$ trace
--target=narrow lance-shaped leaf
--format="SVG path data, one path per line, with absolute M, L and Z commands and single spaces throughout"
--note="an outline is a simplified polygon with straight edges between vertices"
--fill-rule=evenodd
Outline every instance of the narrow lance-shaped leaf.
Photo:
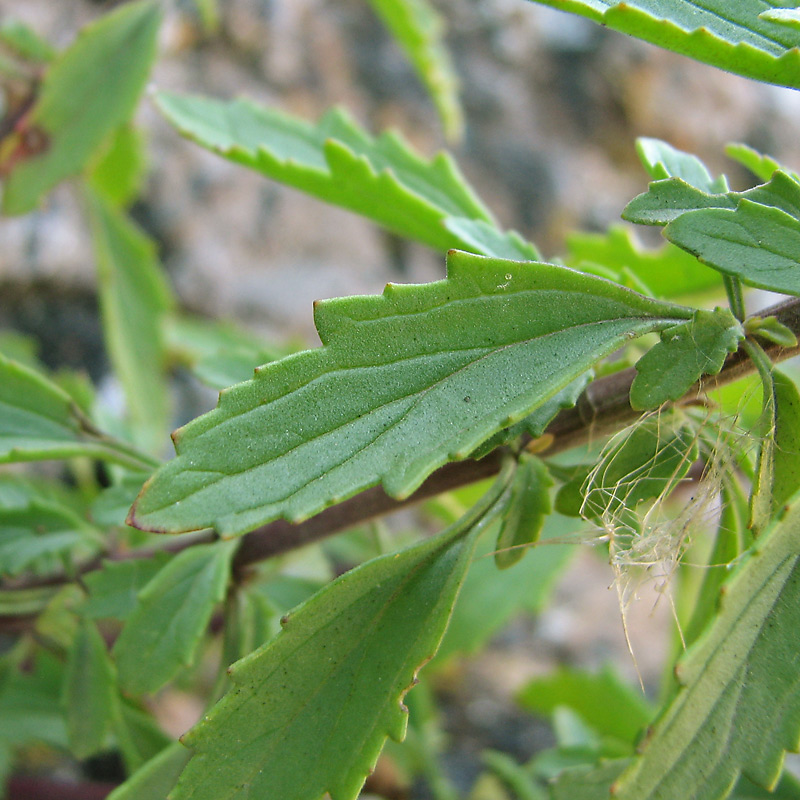
M 164 115 L 183 135 L 233 161 L 325 201 L 352 210 L 375 221 L 397 234 L 417 240 L 438 250 L 457 248 L 472 250 L 486 239 L 473 230 L 461 237 L 457 225 L 450 231 L 446 222 L 451 218 L 482 221 L 494 228 L 491 213 L 477 197 L 450 156 L 441 152 L 429 161 L 412 151 L 399 135 L 388 132 L 373 140 L 340 108 L 328 112 L 316 126 L 295 117 L 242 100 L 226 102 L 200 97 L 159 92 L 155 101 Z M 492 249 L 487 254 L 496 254 L 500 246 L 519 250 L 521 240 L 517 234 L 497 234 L 489 238 Z
M 794 380 L 776 368 L 773 373 L 776 410 L 775 429 L 774 475 L 772 495 L 774 512 L 776 511 L 800 490 L 800 394 Z
M 219 543 L 195 546 L 181 552 L 153 577 L 139 593 L 139 603 L 128 619 L 113 649 L 121 684 L 127 691 L 136 694 L 157 691 L 182 668 L 192 665 L 216 603 L 223 599 L 229 575 L 230 562 L 235 543 Z
M 71 751 L 80 759 L 86 758 L 100 751 L 103 747 L 111 727 L 112 706 L 116 701 L 116 676 L 103 639 L 94 624 L 87 620 L 82 620 L 78 627 L 69 655 L 64 678 L 63 702 Z
M 9 214 L 22 214 L 34 209 L 43 195 L 60 181 L 81 171 L 95 150 L 114 129 L 129 118 L 146 81 L 155 55 L 160 13 L 158 3 L 147 1 L 128 3 L 85 28 L 74 43 L 51 63 L 43 81 L 40 94 L 26 121 L 23 137 L 31 138 L 34 132 L 41 141 L 40 154 L 23 158 L 24 141 L 19 144 L 20 151 L 11 155 L 12 168 L 4 187 L 3 210 Z
M 525 556 L 527 549 L 538 541 L 545 519 L 552 511 L 550 489 L 555 485 L 545 463 L 534 456 L 522 454 L 510 491 L 508 503 L 496 542 L 495 562 L 498 568 L 503 569 L 512 566 Z
M 372 6 L 392 33 L 398 43 L 402 47 L 431 96 L 441 119 L 447 139 L 458 140 L 463 132 L 463 118 L 458 96 L 458 79 L 443 41 L 444 25 L 442 18 L 426 0 L 370 0 Z
M 333 800 L 354 800 L 376 761 L 386 738 L 403 739 L 408 716 L 402 704 L 403 695 L 412 687 L 417 672 L 436 652 L 473 551 L 477 534 L 486 523 L 506 479 L 501 478 L 482 502 L 450 529 L 403 552 L 377 558 L 340 577 L 283 619 L 283 628 L 274 641 L 231 667 L 232 689 L 195 729 L 184 737 L 184 742 L 195 751 L 170 800 L 217 800 L 274 797 L 284 800 L 319 800 L 327 791 Z
M 692 310 L 643 297 L 610 282 L 552 265 L 515 263 L 452 252 L 446 280 L 422 286 L 388 286 L 382 296 L 339 299 L 317 304 L 316 323 L 324 347 L 289 357 L 259 369 L 254 379 L 222 392 L 218 408 L 174 434 L 178 456 L 148 481 L 133 508 L 129 522 L 142 529 L 176 532 L 214 526 L 221 534 L 240 534 L 278 516 L 299 521 L 380 481 L 393 497 L 408 497 L 433 470 L 452 459 L 464 458 L 486 439 L 532 413 L 593 365 L 633 337 L 669 326 L 690 316 Z
M 92 188 L 116 208 L 128 206 L 140 192 L 145 176 L 147 161 L 145 138 L 142 131 L 130 123 L 126 123 L 113 132 L 106 146 L 91 163 L 87 179 Z
M 693 797 L 714 800 L 725 797 L 741 773 L 761 786 L 770 787 L 780 775 L 785 750 L 796 748 L 800 731 L 800 692 L 797 678 L 796 633 L 800 624 L 800 549 L 797 544 L 800 531 L 800 503 L 795 501 L 759 542 L 751 556 L 724 587 L 719 613 L 709 629 L 686 653 L 677 666 L 677 676 L 683 687 L 654 727 L 639 756 L 615 784 L 614 797 L 619 800 L 654 800 L 658 798 Z
M 701 4 L 687 0 L 674 0 L 669 3 L 660 3 L 649 0 L 538 0 L 538 2 L 587 17 L 603 25 L 734 73 L 766 82 L 800 88 L 800 53 L 797 48 L 797 31 L 763 13 L 766 4 L 760 0 L 706 0 Z M 795 0 L 780 0 L 769 4 L 776 7 L 794 8 Z
M 164 376 L 165 357 L 162 336 L 162 320 L 171 303 L 171 296 L 157 260 L 153 242 L 120 212 L 111 207 L 101 196 L 87 189 L 86 195 L 97 262 L 101 305 L 106 343 L 114 366 L 124 389 L 130 421 L 144 448 L 150 451 L 160 451 L 167 427 L 168 406 Z
M 800 180 L 797 173 L 793 172 L 770 156 L 761 153 L 745 144 L 737 143 L 731 143 L 725 146 L 726 155 L 752 172 L 756 177 L 765 182 L 771 178 L 774 172 L 780 169 L 789 174 L 796 180 Z
M 0 463 L 85 456 L 110 460 L 128 467 L 149 470 L 155 463 L 151 458 L 138 452 L 133 448 L 98 431 L 80 410 L 69 395 L 38 372 L 8 359 L 0 353 Z
M 717 308 L 713 311 L 696 310 L 691 320 L 661 332 L 661 340 L 636 363 L 637 374 L 631 386 L 630 399 L 633 408 L 640 410 L 657 408 L 667 401 L 680 399 L 702 375 L 715 375 L 720 371 L 728 354 L 736 351 L 740 342 L 744 337 L 742 326 L 728 309 Z

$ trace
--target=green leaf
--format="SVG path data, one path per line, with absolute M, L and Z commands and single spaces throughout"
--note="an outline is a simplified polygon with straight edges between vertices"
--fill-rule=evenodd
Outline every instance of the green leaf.
M 105 338 L 111 359 L 124 389 L 129 417 L 146 450 L 155 451 L 162 449 L 167 427 L 168 407 L 164 374 L 165 359 L 161 328 L 162 318 L 171 304 L 171 296 L 157 260 L 153 243 L 133 223 L 94 192 L 87 190 L 86 194 L 96 255 Z
M 49 42 L 41 37 L 31 28 L 19 20 L 13 18 L 4 20 L 0 26 L 0 44 L 24 60 L 42 64 L 49 62 L 56 56 L 57 52 Z
M 173 743 L 173 739 L 165 734 L 149 712 L 139 707 L 128 698 L 118 695 L 114 716 L 114 732 L 128 774 L 135 772 Z
M 84 759 L 102 750 L 111 727 L 111 711 L 116 699 L 116 676 L 103 639 L 94 624 L 87 620 L 82 620 L 70 650 L 66 667 L 62 700 L 64 707 L 68 735 L 72 752 L 78 759 Z
M 34 370 L 12 361 L 0 354 L 0 463 L 87 456 L 104 459 L 139 469 L 149 469 L 155 464 L 150 458 L 139 453 L 129 446 L 97 431 L 68 394 Z
M 169 315 L 165 325 L 165 339 L 170 356 L 189 368 L 200 381 L 218 390 L 252 378 L 256 367 L 277 359 L 280 353 L 255 335 L 241 329 L 230 323 L 191 317 L 184 315 Z
M 731 72 L 761 81 L 800 88 L 800 54 L 797 49 L 797 32 L 790 26 L 773 21 L 763 15 L 765 3 L 760 0 L 706 0 L 701 6 L 691 0 L 673 0 L 667 3 L 649 0 L 537 0 L 543 4 L 581 15 L 610 28 Z M 794 8 L 794 0 L 773 0 L 772 7 Z
M 448 140 L 459 140 L 463 133 L 463 116 L 458 97 L 458 79 L 444 43 L 444 23 L 442 18 L 426 0 L 370 0 L 372 7 L 390 31 L 411 62 L 434 102 L 443 125 Z
M 435 663 L 442 663 L 455 655 L 471 655 L 482 647 L 516 615 L 524 611 L 536 614 L 545 608 L 558 581 L 576 550 L 571 544 L 558 543 L 561 539 L 575 532 L 577 526 L 574 520 L 552 513 L 545 522 L 540 541 L 531 554 L 509 570 L 500 572 L 496 567 L 492 557 L 495 541 L 487 535 L 478 543 L 475 557 L 463 585 Z
M 139 593 L 137 607 L 129 617 L 113 649 L 122 687 L 133 695 L 156 691 L 177 674 L 180 669 L 193 664 L 215 605 L 223 599 L 227 585 L 232 555 L 235 548 L 235 542 L 219 542 L 214 544 L 194 546 L 181 552 L 153 577 Z
M 727 189 L 727 184 L 723 176 L 713 179 L 704 164 L 696 156 L 677 149 L 662 140 L 644 137 L 639 137 L 636 142 L 636 149 L 644 167 L 655 181 L 670 178 L 678 178 L 690 186 L 706 193 L 716 193 Z
M 634 223 L 653 225 L 666 225 L 681 216 L 693 211 L 716 208 L 734 211 L 741 200 L 747 200 L 764 206 L 778 208 L 796 219 L 800 218 L 800 185 L 797 180 L 782 170 L 777 170 L 767 182 L 743 192 L 706 193 L 675 177 L 650 183 L 648 191 L 630 202 L 623 212 L 623 218 Z
M 529 682 L 517 695 L 517 700 L 524 708 L 542 715 L 550 715 L 560 706 L 570 707 L 597 732 L 634 746 L 641 731 L 652 719 L 654 711 L 641 692 L 624 682 L 614 670 L 607 666 L 597 673 L 591 673 L 566 667 L 559 668 L 552 674 Z
M 124 526 L 126 517 L 131 505 L 149 474 L 144 472 L 130 472 L 121 476 L 118 482 L 102 490 L 93 500 L 90 507 L 90 517 L 98 525 L 105 528 L 118 527 Z
M 59 707 L 60 697 L 62 691 L 64 666 L 59 660 L 40 648 L 36 653 L 32 666 L 24 671 L 13 668 L 0 686 L 0 742 L 16 746 L 36 742 L 43 742 L 65 750 L 69 748 L 64 718 Z
M 772 157 L 759 152 L 745 144 L 737 143 L 731 143 L 725 146 L 725 151 L 728 156 L 751 171 L 756 177 L 765 182 L 769 181 L 776 170 L 782 170 L 796 180 L 800 180 L 797 174 L 778 162 Z
M 114 131 L 105 149 L 94 159 L 87 179 L 93 190 L 102 196 L 114 207 L 126 207 L 132 203 L 140 193 L 144 181 L 147 164 L 144 137 L 141 131 L 129 122 Z
M 125 621 L 135 610 L 138 602 L 138 594 L 163 567 L 169 558 L 166 553 L 152 558 L 132 559 L 117 562 L 109 561 L 104 562 L 102 568 L 90 572 L 82 579 L 90 595 L 80 611 L 90 619 L 112 618 Z
M 551 800 L 608 800 L 611 787 L 615 780 L 629 763 L 629 759 L 615 759 L 596 765 L 581 765 L 564 770 L 551 785 Z
M 717 612 L 721 586 L 730 574 L 729 567 L 752 542 L 752 537 L 747 530 L 748 516 L 748 502 L 741 487 L 737 485 L 739 475 L 728 475 L 723 480 L 720 496 L 720 513 L 714 545 L 703 572 L 703 579 L 693 600 L 691 615 L 688 622 L 682 627 L 681 636 L 685 646 L 691 645 L 699 636 Z
M 473 229 L 464 238 L 446 228 L 447 217 L 479 220 L 495 225 L 490 213 L 473 192 L 449 155 L 440 152 L 431 161 L 418 156 L 396 133 L 385 133 L 377 139 L 370 138 L 342 109 L 330 110 L 316 126 L 274 110 L 262 108 L 246 100 L 224 102 L 206 98 L 158 92 L 155 101 L 164 115 L 182 134 L 214 152 L 318 198 L 364 215 L 399 235 L 417 240 L 438 250 L 457 248 L 469 250 L 478 237 Z M 512 232 L 504 246 L 495 234 L 490 239 L 493 248 L 520 249 L 520 237 Z
M 611 226 L 605 234 L 575 232 L 568 235 L 566 262 L 568 266 L 596 274 L 609 268 L 614 274 L 617 281 L 631 288 L 639 289 L 644 284 L 653 296 L 664 298 L 686 297 L 694 299 L 698 294 L 722 291 L 722 285 L 719 275 L 708 269 L 695 258 L 669 242 L 654 250 L 644 249 L 631 229 L 617 225 Z
M 179 742 L 174 742 L 146 763 L 108 796 L 107 800 L 164 800 L 174 786 L 181 772 L 190 758 L 190 751 Z
M 538 408 L 519 422 L 503 430 L 486 440 L 469 455 L 471 459 L 480 459 L 496 448 L 514 441 L 525 434 L 535 439 L 545 434 L 548 426 L 562 410 L 575 406 L 581 394 L 593 377 L 593 371 L 590 370 L 577 378 L 554 395 Z
M 688 650 L 677 666 L 677 676 L 683 687 L 655 725 L 642 749 L 642 753 L 616 782 L 614 796 L 620 800 L 648 800 L 652 798 L 694 797 L 715 800 L 726 796 L 741 773 L 760 786 L 770 787 L 780 775 L 784 751 L 796 747 L 800 733 L 800 696 L 797 679 L 795 633 L 800 625 L 800 551 L 797 544 L 800 528 L 800 505 L 796 501 L 758 542 L 749 559 L 741 565 L 723 589 L 719 614 L 705 634 Z
M 682 215 L 668 224 L 663 233 L 670 241 L 695 255 L 703 262 L 725 274 L 739 278 L 745 284 L 759 288 L 795 295 L 800 294 L 800 258 L 797 254 L 800 243 L 800 220 L 777 207 L 767 206 L 742 198 L 734 210 L 714 208 L 694 211 Z
M 15 575 L 26 569 L 51 565 L 54 556 L 65 557 L 69 554 L 75 560 L 94 554 L 102 547 L 104 540 L 100 532 L 68 508 L 45 500 L 33 499 L 23 508 L 0 508 L 0 575 Z M 55 560 L 56 564 L 60 563 L 60 558 Z
M 800 394 L 794 381 L 776 368 L 773 372 L 773 382 L 776 411 L 775 426 L 775 447 L 773 459 L 773 478 L 772 495 L 773 513 L 788 501 L 800 488 Z
M 536 457 L 524 453 L 520 456 L 519 465 L 510 489 L 508 504 L 505 510 L 496 542 L 495 563 L 499 569 L 505 569 L 515 564 L 525 556 L 528 547 L 538 541 L 546 518 L 552 511 L 550 489 L 554 486 L 554 482 L 545 463 Z
M 744 336 L 743 327 L 728 309 L 717 308 L 713 311 L 696 310 L 691 320 L 661 332 L 661 340 L 636 363 L 637 373 L 631 386 L 630 399 L 633 409 L 643 410 L 657 408 L 666 402 L 678 400 L 704 375 L 714 375 L 719 373 L 728 354 L 735 352 Z
M 481 504 L 447 531 L 402 552 L 380 557 L 346 573 L 283 619 L 283 628 L 275 640 L 230 668 L 233 688 L 184 740 L 195 752 L 171 796 L 171 800 L 218 800 L 272 796 L 286 800 L 318 800 L 327 790 L 334 800 L 353 800 L 374 766 L 387 735 L 398 741 L 405 735 L 407 715 L 401 699 L 414 682 L 417 670 L 435 654 L 471 557 L 478 531 L 487 523 L 504 484 L 499 480 Z
M 21 214 L 35 209 L 43 195 L 60 181 L 80 172 L 95 151 L 112 131 L 129 118 L 146 81 L 156 53 L 156 41 L 160 20 L 159 4 L 148 0 L 128 3 L 85 28 L 73 44 L 53 61 L 46 72 L 38 98 L 26 121 L 26 133 L 37 132 L 44 142 L 42 152 L 15 163 L 5 183 L 3 209 L 6 214 Z
M 461 253 L 450 253 L 448 280 L 421 286 L 388 286 L 382 296 L 339 299 L 316 304 L 316 323 L 324 348 L 300 353 L 261 368 L 254 379 L 222 393 L 218 408 L 173 434 L 179 456 L 149 479 L 132 510 L 130 523 L 143 529 L 174 532 L 211 527 L 226 535 L 242 533 L 279 516 L 297 522 L 378 482 L 394 497 L 408 497 L 433 470 L 452 459 L 463 458 L 498 431 L 521 420 L 630 338 L 669 326 L 691 314 L 691 310 L 645 298 L 609 282 L 552 265 L 494 260 Z
M 770 316 L 766 317 L 751 317 L 744 321 L 744 330 L 747 335 L 755 335 L 786 348 L 795 347 L 798 343 L 797 337 L 791 329 L 785 325 L 779 322 L 775 316 Z
M 697 438 L 692 424 L 683 414 L 676 412 L 646 417 L 613 437 L 606 446 L 597 464 L 577 469 L 573 478 L 563 485 L 556 498 L 555 507 L 560 513 L 594 519 L 609 516 L 613 517 L 625 510 L 634 510 L 639 502 L 667 495 L 682 480 L 697 457 Z
M 542 259 L 539 252 L 533 244 L 525 240 L 515 231 L 504 233 L 494 226 L 482 219 L 471 219 L 463 217 L 447 217 L 444 221 L 445 226 L 462 244 L 463 248 L 473 253 L 512 260 L 535 261 Z

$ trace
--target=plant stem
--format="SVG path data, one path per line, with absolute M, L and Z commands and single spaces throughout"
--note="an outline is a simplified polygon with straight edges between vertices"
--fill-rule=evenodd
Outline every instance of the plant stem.
M 723 275 L 723 281 L 731 310 L 734 315 L 740 322 L 744 321 L 746 314 L 743 296 L 742 285 L 739 279 L 731 276 Z
M 378 485 L 299 524 L 293 524 L 281 519 L 260 527 L 244 536 L 234 559 L 235 574 L 239 574 L 250 565 L 320 540 L 344 530 L 428 499 L 437 495 L 496 475 L 501 469 L 504 453 L 502 447 L 479 461 L 451 462 L 433 473 L 414 494 L 404 500 L 391 499 Z M 549 426 L 545 435 L 553 440 L 546 452 L 552 455 L 617 431 L 637 418 L 640 414 L 629 406 L 629 391 L 636 370 L 629 368 L 590 383 L 574 407 L 561 412 Z M 756 366 L 743 348 L 727 358 L 720 375 L 704 378 L 705 389 L 731 382 L 753 372 Z M 195 544 L 214 541 L 216 536 L 212 531 L 190 535 L 185 540 L 169 542 L 166 547 L 108 555 L 110 560 L 148 557 L 158 550 L 177 552 Z M 773 316 L 800 337 L 800 298 L 794 298 L 763 310 L 759 316 Z M 800 354 L 800 345 L 788 349 L 771 342 L 760 351 L 772 363 Z M 47 578 L 18 582 L 13 589 L 25 589 L 68 582 L 67 575 L 54 575 Z M 101 567 L 101 559 L 94 559 L 77 570 L 82 574 Z M 693 402 L 698 398 L 698 388 L 692 388 L 678 404 Z M 15 631 L 22 620 L 15 616 Z M 0 629 L 4 628 L 4 620 L 0 616 Z

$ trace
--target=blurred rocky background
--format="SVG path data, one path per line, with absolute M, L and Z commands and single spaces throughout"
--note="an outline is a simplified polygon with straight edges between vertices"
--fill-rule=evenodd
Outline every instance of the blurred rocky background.
M 656 136 L 700 155 L 715 171 L 726 170 L 739 189 L 748 178 L 722 155 L 723 143 L 739 140 L 770 153 L 797 170 L 800 165 L 800 98 L 789 90 L 758 85 L 523 0 L 433 0 L 449 26 L 447 41 L 461 79 L 466 125 L 463 140 L 451 148 L 466 175 L 503 224 L 534 240 L 548 257 L 558 256 L 570 229 L 601 230 L 618 220 L 622 207 L 647 184 L 634 150 L 635 136 Z M 278 340 L 300 338 L 315 344 L 310 305 L 315 299 L 345 294 L 379 292 L 386 281 L 428 281 L 444 275 L 444 255 L 397 239 L 354 215 L 326 206 L 222 160 L 179 138 L 145 99 L 138 116 L 149 137 L 150 171 L 133 216 L 158 242 L 164 266 L 185 307 L 205 315 L 227 317 Z M 435 110 L 408 63 L 364 0 L 223 0 L 218 32 L 205 34 L 192 1 L 168 2 L 159 60 L 151 80 L 159 87 L 229 98 L 240 94 L 313 120 L 332 104 L 344 105 L 369 131 L 398 128 L 426 156 L 446 145 Z M 543 735 L 509 700 L 516 686 L 560 661 L 595 668 L 610 658 L 635 682 L 637 675 L 623 636 L 613 577 L 600 556 L 585 554 L 562 581 L 555 608 L 538 619 L 518 622 L 478 661 L 451 677 L 450 691 L 463 699 L 448 706 L 448 727 L 461 730 L 461 743 L 450 755 L 468 775 L 481 747 L 492 746 L 526 756 Z M 94 261 L 85 220 L 72 188 L 62 185 L 36 214 L 0 221 L 0 324 L 38 336 L 43 359 L 53 365 L 82 366 L 99 380 L 106 369 L 94 294 Z M 83 0 L 0 0 L 0 18 L 19 18 L 62 47 L 81 26 L 115 4 Z M 630 610 L 631 637 L 645 684 L 655 687 L 666 652 L 669 603 L 663 599 L 653 617 L 649 597 Z M 192 709 L 185 720 L 177 713 L 176 729 L 191 725 Z

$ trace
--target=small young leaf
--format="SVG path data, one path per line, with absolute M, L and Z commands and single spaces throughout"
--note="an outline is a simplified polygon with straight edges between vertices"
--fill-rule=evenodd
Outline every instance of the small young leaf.
M 792 330 L 785 325 L 779 322 L 775 316 L 770 316 L 766 317 L 752 317 L 745 320 L 744 327 L 746 335 L 755 335 L 786 348 L 795 347 L 798 343 L 797 337 Z
M 735 210 L 719 209 L 705 209 L 684 214 L 667 225 L 663 233 L 670 241 L 695 255 L 703 262 L 725 274 L 739 278 L 745 285 L 800 296 L 800 220 L 777 208 L 741 199 Z
M 724 798 L 741 773 L 760 786 L 771 786 L 780 774 L 785 749 L 795 749 L 800 733 L 800 708 L 794 635 L 800 625 L 800 565 L 797 542 L 800 531 L 800 503 L 794 502 L 759 540 L 751 556 L 723 588 L 719 614 L 704 635 L 687 651 L 677 666 L 677 676 L 683 687 L 655 725 L 630 768 L 615 782 L 614 797 L 620 800 L 651 800 L 670 797 Z
M 186 549 L 176 556 L 148 582 L 138 595 L 138 605 L 125 624 L 113 650 L 122 687 L 133 694 L 157 691 L 182 668 L 193 664 L 215 605 L 223 599 L 229 575 L 230 563 L 235 546 L 235 542 L 219 542 L 211 545 L 199 545 Z
M 729 310 L 718 308 L 713 311 L 696 310 L 691 320 L 661 332 L 661 340 L 636 363 L 637 372 L 631 388 L 630 399 L 632 407 L 639 410 L 655 409 L 670 400 L 675 401 L 684 395 L 694 383 L 704 375 L 714 375 L 720 372 L 727 355 L 736 351 L 744 335 L 742 326 Z
M 116 700 L 116 675 L 103 639 L 94 624 L 87 620 L 81 620 L 69 654 L 64 679 L 64 689 L 62 698 L 71 750 L 77 758 L 84 759 L 102 750 L 111 727 L 112 708 Z
M 731 143 L 725 146 L 725 151 L 728 156 L 752 172 L 756 177 L 765 182 L 770 180 L 775 171 L 780 169 L 788 174 L 794 179 L 800 181 L 800 177 L 770 156 L 761 153 L 745 144 L 737 143 Z
M 552 511 L 550 491 L 554 483 L 544 462 L 534 456 L 523 454 L 510 489 L 510 496 L 496 541 L 495 563 L 499 569 L 505 569 L 515 564 L 524 557 L 527 551 L 527 546 L 537 542 L 546 518 Z
M 625 683 L 609 666 L 594 674 L 563 667 L 551 674 L 531 681 L 517 695 L 518 702 L 526 709 L 545 715 L 551 714 L 560 706 L 566 706 L 572 709 L 599 734 L 612 737 L 633 746 L 642 730 L 651 720 L 655 711 L 639 690 Z M 608 713 L 613 708 L 614 714 Z
M 380 481 L 391 496 L 408 497 L 433 470 L 452 459 L 463 458 L 498 431 L 521 420 L 630 338 L 667 327 L 690 316 L 692 310 L 646 298 L 609 282 L 553 265 L 495 260 L 461 253 L 449 254 L 449 279 L 424 286 L 388 286 L 382 296 L 339 299 L 316 304 L 316 323 L 324 347 L 292 356 L 259 369 L 254 379 L 221 393 L 219 407 L 174 434 L 178 457 L 149 479 L 131 511 L 130 524 L 147 530 L 179 532 L 212 526 L 225 535 L 242 533 L 279 516 L 299 521 Z
M 101 305 L 106 343 L 113 363 L 125 392 L 128 412 L 134 431 L 138 433 L 144 448 L 152 452 L 161 449 L 167 428 L 167 398 L 163 371 L 165 360 L 161 326 L 163 316 L 171 304 L 170 293 L 156 258 L 154 244 L 133 223 L 94 192 L 87 189 L 86 195 L 97 262 Z
M 130 467 L 149 470 L 155 464 L 150 458 L 139 453 L 129 446 L 97 431 L 68 394 L 34 370 L 12 361 L 0 354 L 0 463 L 85 456 L 106 459 Z
M 704 193 L 713 193 L 724 191 L 727 187 L 724 178 L 713 179 L 705 166 L 696 156 L 677 149 L 665 142 L 657 139 L 641 137 L 636 142 L 637 152 L 645 168 L 655 181 L 670 178 L 677 178 Z
M 370 0 L 372 6 L 405 52 L 434 101 L 448 139 L 454 141 L 459 140 L 463 133 L 463 116 L 458 97 L 458 80 L 443 40 L 444 26 L 442 18 L 427 0 Z
M 22 214 L 34 209 L 42 196 L 60 181 L 80 172 L 96 149 L 114 129 L 129 118 L 147 79 L 156 51 L 156 41 L 160 20 L 159 5 L 151 0 L 140 0 L 125 5 L 83 29 L 77 40 L 51 63 L 44 78 L 40 94 L 26 122 L 26 131 L 42 139 L 42 152 L 34 156 L 14 155 L 17 159 L 4 185 L 3 209 L 6 214 Z
M 400 741 L 405 734 L 407 715 L 401 701 L 420 667 L 435 654 L 473 551 L 478 531 L 488 522 L 501 485 L 496 485 L 481 505 L 447 531 L 400 553 L 379 557 L 342 576 L 283 619 L 283 629 L 274 641 L 231 667 L 233 688 L 184 740 L 195 752 L 171 796 L 172 800 L 225 800 L 229 798 L 273 796 L 285 800 L 318 800 L 327 791 L 336 800 L 353 800 L 373 767 L 387 736 Z
M 800 54 L 797 50 L 797 33 L 791 26 L 777 23 L 762 15 L 765 4 L 760 0 L 705 0 L 702 4 L 689 0 L 673 0 L 667 4 L 650 0 L 537 0 L 543 4 L 581 15 L 610 28 L 740 75 L 775 84 L 800 88 Z
M 486 236 L 472 229 L 462 240 L 456 223 L 453 231 L 448 230 L 447 218 L 479 220 L 494 226 L 492 216 L 467 183 L 452 159 L 443 152 L 428 161 L 413 152 L 397 134 L 387 133 L 376 139 L 371 138 L 342 110 L 329 111 L 316 126 L 242 99 L 228 103 L 206 98 L 159 92 L 155 101 L 164 115 L 183 135 L 233 161 L 249 167 L 277 181 L 366 216 L 401 236 L 415 239 L 439 251 L 454 248 L 472 250 L 474 241 L 481 247 Z M 527 250 L 517 234 L 495 234 L 488 237 L 493 249 Z
M 661 414 L 643 419 L 610 440 L 597 464 L 578 468 L 573 478 L 562 486 L 556 498 L 555 509 L 566 515 L 587 517 L 591 519 L 619 513 L 623 509 L 634 510 L 638 503 L 667 494 L 682 480 L 697 457 L 698 452 L 696 438 L 692 425 L 681 414 Z
M 175 785 L 181 772 L 188 762 L 191 755 L 190 751 L 179 742 L 174 742 L 144 764 L 122 784 L 109 794 L 107 800 L 164 800 Z

